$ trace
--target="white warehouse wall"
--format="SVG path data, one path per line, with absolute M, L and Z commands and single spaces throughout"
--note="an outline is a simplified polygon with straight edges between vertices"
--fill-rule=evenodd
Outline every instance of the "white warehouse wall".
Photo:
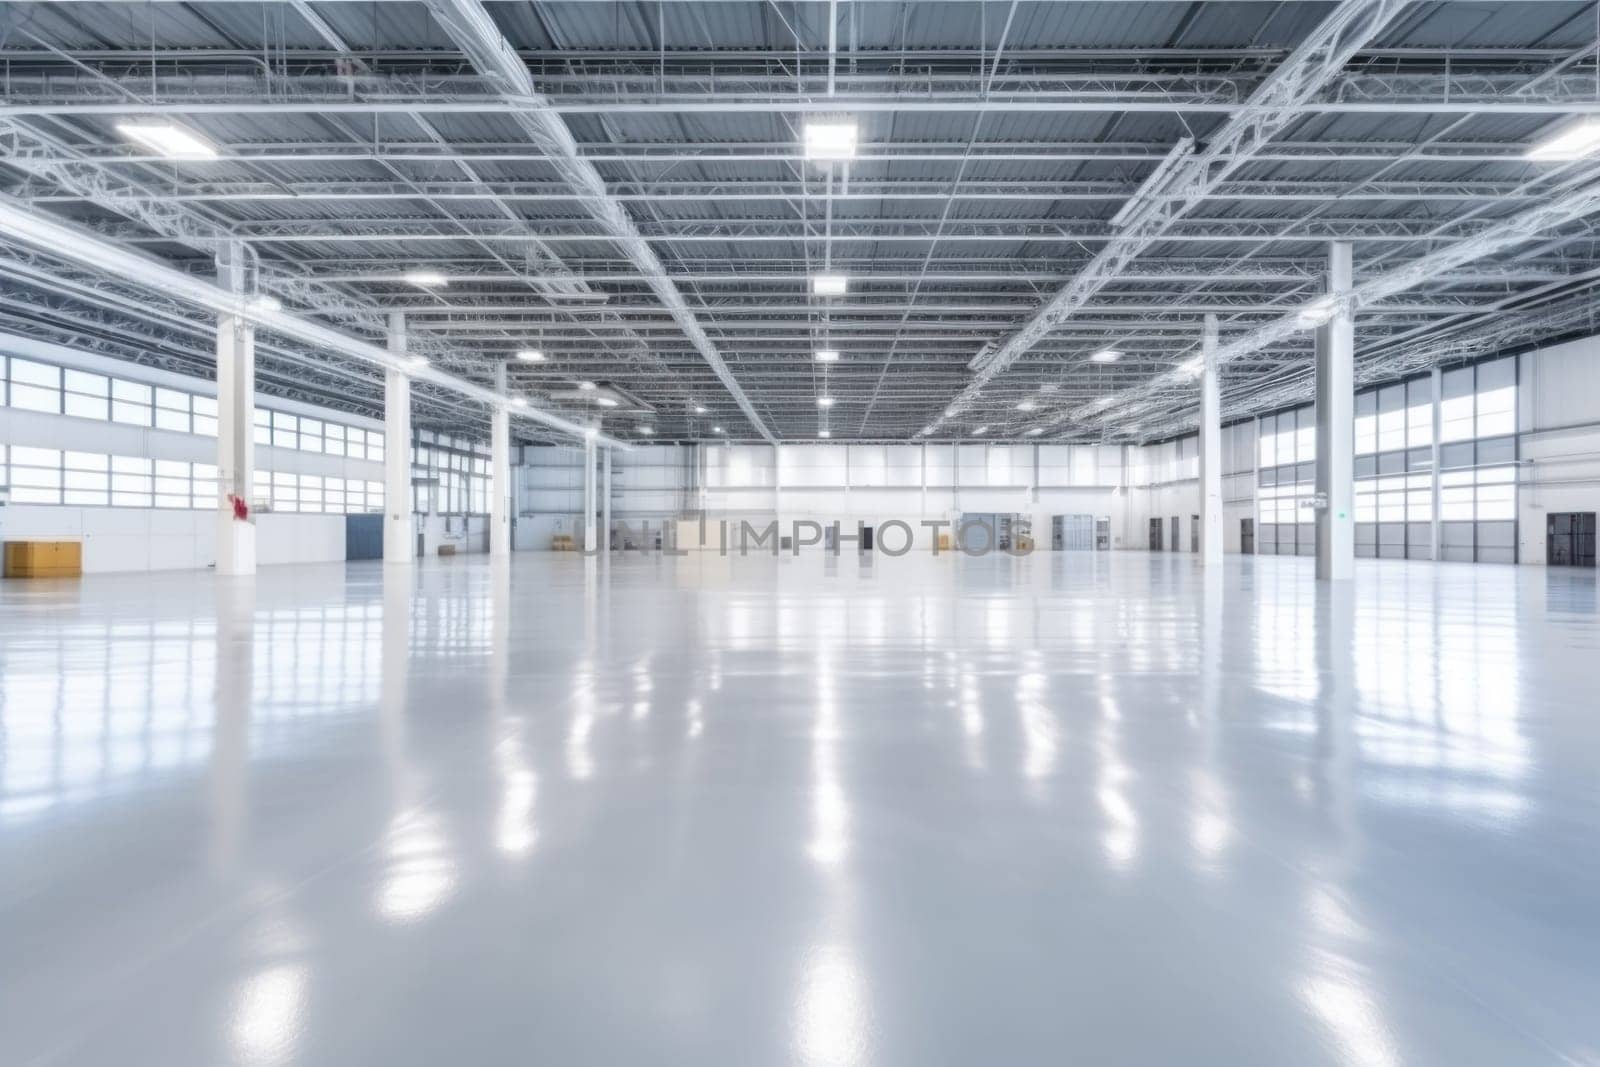
M 708 538 L 715 547 L 719 521 L 727 521 L 735 532 L 746 519 L 759 530 L 776 518 L 786 533 L 795 521 L 841 522 L 841 532 L 853 534 L 857 522 L 875 526 L 896 519 L 912 527 L 917 548 L 931 548 L 934 531 L 920 526 L 924 519 L 958 523 L 964 513 L 1004 513 L 1028 516 L 1037 547 L 1048 548 L 1051 515 L 1081 513 L 1112 518 L 1114 547 L 1119 547 L 1126 496 L 1121 487 L 1124 449 L 1120 446 L 972 444 L 786 444 L 776 451 L 769 445 L 645 446 L 614 456 L 612 514 L 615 521 L 662 523 L 675 516 L 703 511 L 709 517 Z M 548 549 L 553 534 L 575 532 L 581 520 L 583 450 L 575 447 L 528 446 L 516 473 L 519 503 L 517 548 Z
M 82 541 L 84 571 L 93 573 L 202 568 L 213 565 L 215 553 L 214 511 L 210 510 L 13 503 L 0 509 L 0 540 L 51 539 Z M 215 437 L 0 406 L 0 444 L 208 464 L 217 462 Z M 344 560 L 345 556 L 345 515 L 257 512 L 257 561 L 263 565 Z M 0 353 L 206 396 L 215 396 L 214 382 L 23 338 L 0 334 Z M 256 469 L 382 482 L 382 463 L 256 444 Z M 382 429 L 379 421 L 273 397 L 264 403 L 272 409 L 367 429 Z
M 1546 560 L 1546 517 L 1551 512 L 1581 511 L 1600 512 L 1600 338 L 1592 337 L 1523 354 L 1519 359 L 1518 418 L 1519 439 L 1518 558 L 1522 563 L 1543 565 Z

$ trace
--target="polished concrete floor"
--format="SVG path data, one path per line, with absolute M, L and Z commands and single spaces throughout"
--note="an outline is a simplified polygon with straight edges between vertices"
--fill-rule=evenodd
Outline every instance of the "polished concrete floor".
M 619 559 L 608 567 L 566 555 L 520 554 L 506 571 L 479 559 L 269 569 L 251 583 L 187 574 L 0 584 L 0 1064 L 10 1065 L 435 1064 L 931 1064 L 1513 1065 L 1600 1063 L 1600 635 L 1594 572 L 1370 561 L 1342 593 L 1317 587 L 1307 559 L 1234 559 L 1208 584 L 1191 557 L 1124 553 L 969 559 Z

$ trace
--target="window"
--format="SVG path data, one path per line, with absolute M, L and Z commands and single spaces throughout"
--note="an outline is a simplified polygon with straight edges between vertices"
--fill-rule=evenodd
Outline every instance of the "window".
M 111 419 L 115 422 L 148 427 L 153 424 L 152 405 L 153 390 L 151 386 L 120 379 L 112 379 L 112 390 Z
M 0 486 L 9 485 L 14 503 L 210 510 L 218 505 L 218 476 L 214 464 L 0 444 Z M 213 396 L 0 354 L 0 403 L 21 409 L 215 438 L 218 432 L 218 402 Z M 288 511 L 326 513 L 382 511 L 384 496 L 382 482 L 271 471 L 269 453 L 261 452 L 252 489 L 252 505 Z M 374 462 L 383 461 L 384 433 L 257 406 L 252 413 L 255 443 Z M 485 512 L 490 494 L 488 444 L 440 435 L 440 448 L 429 450 L 429 460 L 448 472 L 451 511 Z
M 215 465 L 196 463 L 192 465 L 191 506 L 196 509 L 210 509 L 218 506 L 217 469 Z
M 192 397 L 193 425 L 192 432 L 198 435 L 214 437 L 217 435 L 217 416 L 218 406 L 215 398 L 196 395 Z
M 103 421 L 109 418 L 110 381 L 106 376 L 70 369 L 64 369 L 65 382 L 64 413 L 73 417 L 89 418 Z
M 152 506 L 153 484 L 153 461 L 145 458 L 111 456 L 111 502 L 113 506 L 138 507 L 148 507 Z
M 1377 452 L 1377 390 L 1372 390 L 1357 394 L 1355 401 L 1355 433 L 1354 451 L 1356 455 L 1365 455 Z
M 62 474 L 62 456 L 59 450 L 13 445 L 10 449 L 11 500 L 15 503 L 59 504 L 61 500 Z M 21 361 L 13 360 L 13 364 Z
M 1442 376 L 1441 420 L 1441 442 L 1468 440 L 1473 436 L 1473 369 L 1469 367 L 1448 371 Z
M 1382 452 L 1406 448 L 1407 415 L 1405 403 L 1405 385 L 1395 385 L 1380 389 L 1378 396 L 1378 412 L 1377 451 Z
M 297 449 L 299 445 L 299 421 L 297 417 L 280 412 L 271 412 L 272 432 L 272 443 L 274 447 Z
M 1477 366 L 1476 401 L 1476 436 L 1480 438 L 1515 433 L 1516 415 L 1515 359 L 1502 359 Z
M 1407 404 L 1406 410 L 1407 426 L 1407 447 L 1431 446 L 1433 433 L 1432 384 L 1430 379 L 1417 379 L 1406 384 Z
M 69 505 L 104 506 L 109 503 L 109 456 L 101 454 L 67 451 L 63 457 L 63 491 L 62 502 Z
M 192 504 L 191 466 L 188 462 L 154 460 L 154 505 L 159 508 L 189 508 Z
M 1432 461 L 1433 413 L 1431 376 L 1365 391 L 1357 395 L 1356 460 L 1354 470 L 1356 554 L 1364 557 L 1431 558 L 1432 548 Z
M 191 432 L 190 409 L 190 394 L 158 387 L 155 391 L 155 424 L 157 428 L 185 433 Z
M 49 365 L 12 357 L 10 361 L 10 378 L 9 405 L 15 408 L 50 413 L 61 413 L 61 373 L 59 368 Z

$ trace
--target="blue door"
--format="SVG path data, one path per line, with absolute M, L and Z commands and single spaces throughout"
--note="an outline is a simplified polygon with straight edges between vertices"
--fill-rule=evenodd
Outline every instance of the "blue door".
M 381 559 L 383 556 L 383 514 L 352 514 L 346 516 L 346 560 Z

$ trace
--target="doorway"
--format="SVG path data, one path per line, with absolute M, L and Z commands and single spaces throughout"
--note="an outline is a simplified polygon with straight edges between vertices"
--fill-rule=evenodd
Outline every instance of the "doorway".
M 1199 515 L 1191 515 L 1191 553 L 1199 553 L 1200 549 L 1200 536 L 1201 524 Z
M 346 518 L 345 530 L 346 560 L 383 559 L 383 526 L 384 516 L 380 514 L 348 514 Z
M 1240 519 L 1240 550 L 1242 554 L 1250 555 L 1255 554 L 1254 520 L 1250 518 Z
M 1149 523 L 1149 552 L 1159 552 L 1163 550 L 1163 524 L 1161 518 L 1150 518 Z
M 1596 513 L 1590 512 L 1550 513 L 1547 520 L 1547 564 L 1551 566 L 1566 566 L 1594 568 L 1596 564 Z
M 1087 514 L 1053 515 L 1052 520 L 1052 549 L 1058 551 L 1070 550 L 1075 551 L 1094 550 L 1094 516 Z
M 1170 516 L 1170 537 L 1169 542 L 1171 551 L 1176 552 L 1181 551 L 1181 531 L 1180 520 L 1178 516 Z

